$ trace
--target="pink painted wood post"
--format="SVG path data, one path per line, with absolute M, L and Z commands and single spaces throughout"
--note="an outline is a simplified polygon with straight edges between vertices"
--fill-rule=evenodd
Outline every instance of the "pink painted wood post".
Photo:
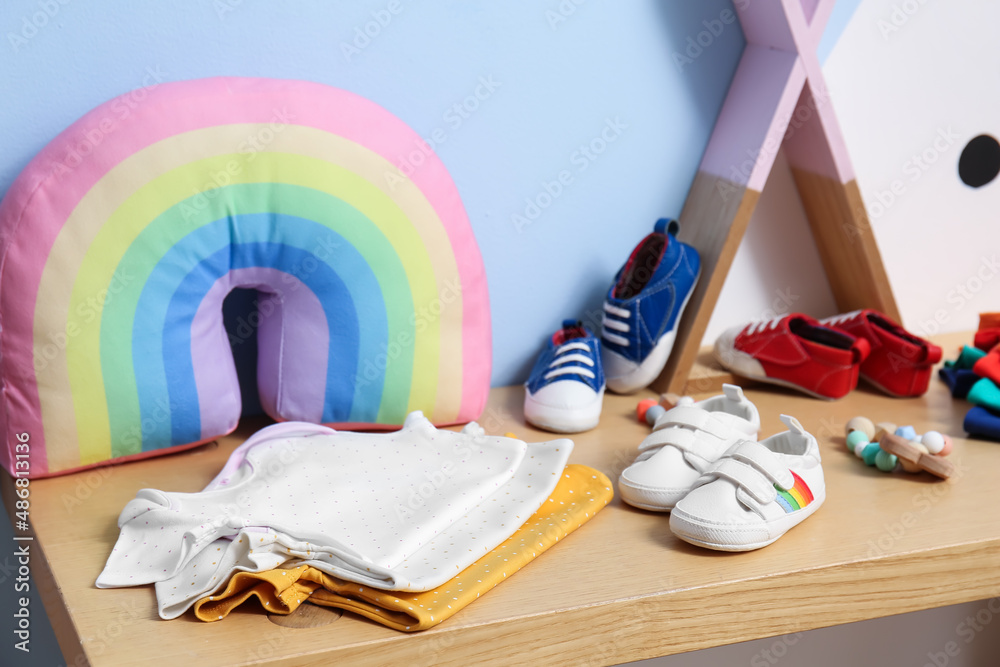
M 656 390 L 690 394 L 716 390 L 727 375 L 703 362 L 696 365 L 703 336 L 739 244 L 779 150 L 785 150 L 837 303 L 842 310 L 872 306 L 898 319 L 897 307 L 861 200 L 855 177 L 822 73 L 816 51 L 832 9 L 834 0 L 756 0 L 735 3 L 747 44 L 681 214 L 681 239 L 693 245 L 702 256 L 702 276 L 678 330 L 674 351 L 663 373 L 653 386 Z

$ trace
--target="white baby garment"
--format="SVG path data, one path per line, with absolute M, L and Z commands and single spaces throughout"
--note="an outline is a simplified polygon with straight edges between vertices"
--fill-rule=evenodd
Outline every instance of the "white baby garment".
M 248 528 L 233 539 L 219 539 L 194 558 L 173 578 L 155 583 L 160 616 L 168 620 L 181 615 L 198 600 L 223 588 L 233 574 L 239 571 L 259 572 L 280 567 L 307 564 L 334 576 L 379 589 L 422 591 L 440 586 L 482 557 L 516 531 L 537 509 L 551 493 L 568 456 L 572 443 L 561 440 L 547 443 L 529 443 L 522 464 L 508 482 L 480 503 L 464 517 L 450 526 L 411 556 L 387 572 L 368 572 L 346 571 L 330 553 L 310 551 L 308 544 L 289 550 L 275 533 Z
M 524 459 L 529 446 L 516 439 L 484 436 L 479 426 L 471 425 L 461 433 L 437 430 L 419 413 L 412 413 L 400 432 L 377 434 L 341 432 L 305 424 L 281 424 L 263 430 L 238 449 L 216 479 L 201 494 L 167 493 L 144 488 L 118 518 L 122 533 L 97 583 L 100 588 L 189 579 L 197 569 L 196 581 L 185 581 L 189 593 L 213 590 L 238 568 L 256 571 L 275 567 L 293 557 L 317 562 L 329 574 L 380 588 L 425 590 L 438 586 L 517 530 L 553 490 L 573 444 L 566 439 L 532 446 L 534 458 Z M 458 549 L 435 538 L 465 536 L 482 549 Z M 162 615 L 191 597 L 166 602 L 166 585 L 159 585 Z M 470 521 L 483 524 L 478 535 L 469 530 Z

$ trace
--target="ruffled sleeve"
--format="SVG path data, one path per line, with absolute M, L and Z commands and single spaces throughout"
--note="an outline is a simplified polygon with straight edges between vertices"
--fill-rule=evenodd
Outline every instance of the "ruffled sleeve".
M 102 572 L 96 582 L 98 588 L 124 587 L 158 582 L 172 577 L 189 561 L 217 538 L 238 533 L 244 523 L 237 517 L 223 515 L 209 520 L 202 514 L 197 515 L 175 508 L 167 494 L 153 489 L 143 489 L 124 507 L 118 521 L 121 532 Z

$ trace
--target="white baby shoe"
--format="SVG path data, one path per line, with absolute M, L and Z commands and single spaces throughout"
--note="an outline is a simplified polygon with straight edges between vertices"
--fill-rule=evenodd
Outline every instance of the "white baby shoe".
M 747 439 L 756 439 L 760 426 L 758 409 L 744 395 L 739 386 L 724 384 L 723 394 L 697 402 L 688 397 L 682 398 L 678 405 L 658 418 L 651 433 L 639 446 L 640 453 L 634 462 L 622 472 L 619 481 L 619 490 L 623 500 L 634 507 L 656 511 L 670 511 L 678 501 L 686 495 L 704 472 L 736 442 Z
M 671 514 L 669 527 L 677 537 L 696 545 L 721 551 L 748 551 L 769 545 L 812 514 L 825 501 L 825 484 L 818 443 L 793 416 L 782 415 L 781 420 L 791 429 L 758 442 L 744 441 L 738 443 L 707 470 L 694 489 L 677 503 Z

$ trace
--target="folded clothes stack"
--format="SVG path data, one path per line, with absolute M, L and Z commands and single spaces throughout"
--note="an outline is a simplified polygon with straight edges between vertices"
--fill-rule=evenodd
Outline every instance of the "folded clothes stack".
M 953 396 L 957 398 L 965 398 L 974 405 L 966 414 L 963 427 L 968 434 L 975 437 L 1000 441 L 1000 313 L 981 313 L 979 327 L 974 336 L 973 345 L 963 346 L 956 359 L 945 362 L 938 375 L 949 387 Z
M 513 438 L 488 436 L 474 422 L 459 432 L 437 430 L 420 412 L 413 412 L 400 431 L 392 433 L 339 432 L 321 426 L 293 422 L 266 427 L 234 451 L 224 468 L 201 493 L 170 493 L 144 488 L 119 516 L 120 536 L 96 585 L 103 588 L 154 584 L 161 618 L 176 618 L 192 607 L 200 620 L 220 620 L 242 602 L 256 596 L 267 612 L 292 613 L 303 600 L 356 612 L 398 630 L 423 630 L 445 620 L 595 515 L 612 497 L 611 484 L 603 474 L 583 466 L 565 465 L 574 443 L 564 439 L 529 444 Z M 435 604 L 448 591 L 450 603 Z

